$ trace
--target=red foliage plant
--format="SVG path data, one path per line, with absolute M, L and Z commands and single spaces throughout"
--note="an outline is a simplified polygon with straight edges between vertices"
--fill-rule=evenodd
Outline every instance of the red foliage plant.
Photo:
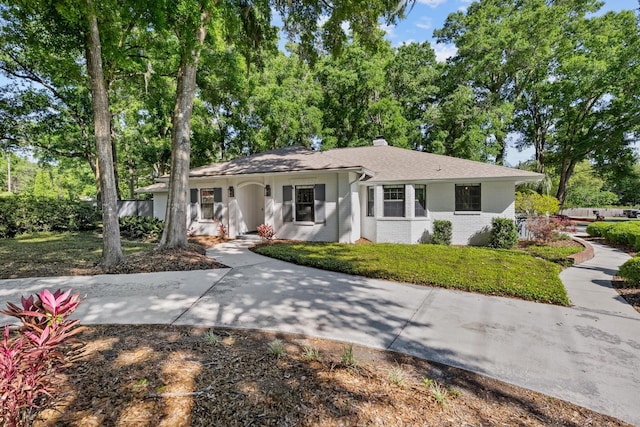
M 531 218 L 527 221 L 527 228 L 535 240 L 542 243 L 546 243 L 557 239 L 560 231 L 576 231 L 575 224 L 571 221 L 567 219 L 551 217 L 553 218 L 539 217 Z
M 60 349 L 64 341 L 80 331 L 76 327 L 79 320 L 69 320 L 69 316 L 74 312 L 80 302 L 78 294 L 72 295 L 70 290 L 65 292 L 58 290 L 52 293 L 47 289 L 37 293 L 37 300 L 32 296 L 21 299 L 21 307 L 11 303 L 1 313 L 21 319 L 23 325 L 16 334 L 11 334 L 9 325 L 4 325 L 4 335 L 0 345 L 0 403 L 3 409 L 0 416 L 3 425 L 11 427 L 31 424 L 32 418 L 45 396 L 51 396 L 56 390 L 55 378 L 57 370 L 65 361 L 65 356 Z
M 264 240 L 272 240 L 275 236 L 275 232 L 272 226 L 268 224 L 261 224 L 261 225 L 257 227 L 257 232 L 260 237 Z
M 218 235 L 223 239 L 227 237 L 228 232 L 225 225 L 223 223 L 219 223 L 218 229 Z

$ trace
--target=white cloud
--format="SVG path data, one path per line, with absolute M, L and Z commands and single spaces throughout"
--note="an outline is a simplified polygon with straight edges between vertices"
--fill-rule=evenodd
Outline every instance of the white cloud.
M 418 3 L 426 5 L 431 7 L 434 8 L 441 4 L 446 2 L 448 0 L 417 0 Z
M 436 60 L 440 62 L 446 62 L 447 59 L 453 56 L 457 53 L 457 49 L 455 45 L 439 43 L 437 43 L 433 46 L 436 56 Z
M 327 21 L 329 20 L 329 16 L 327 15 L 320 15 L 317 20 L 317 26 L 318 28 L 322 28 Z
M 341 23 L 341 27 L 343 31 L 347 34 L 351 34 L 350 24 L 348 21 L 344 21 Z
M 393 38 L 395 35 L 394 31 L 396 27 L 395 25 L 389 25 L 384 23 L 380 23 L 379 26 L 380 29 L 385 32 L 388 38 Z
M 467 6 L 460 6 L 457 10 L 461 12 L 466 13 L 467 9 Z
M 421 17 L 417 23 L 416 24 L 417 27 L 421 29 L 427 30 L 433 28 L 432 21 L 433 20 L 429 17 Z

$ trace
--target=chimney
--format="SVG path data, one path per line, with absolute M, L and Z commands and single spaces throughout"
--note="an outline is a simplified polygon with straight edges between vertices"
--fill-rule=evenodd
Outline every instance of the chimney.
M 388 146 L 388 144 L 382 135 L 378 136 L 373 140 L 373 146 Z

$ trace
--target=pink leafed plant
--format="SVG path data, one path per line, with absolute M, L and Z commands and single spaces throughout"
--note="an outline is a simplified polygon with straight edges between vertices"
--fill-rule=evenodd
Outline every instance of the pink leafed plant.
M 48 290 L 43 290 L 36 295 L 21 299 L 21 307 L 10 302 L 2 313 L 22 320 L 22 325 L 15 334 L 11 334 L 9 326 L 5 324 L 3 338 L 0 342 L 0 402 L 3 408 L 0 417 L 1 424 L 12 427 L 31 424 L 38 408 L 42 405 L 43 399 L 58 391 L 55 379 L 58 370 L 65 362 L 65 356 L 61 349 L 65 341 L 80 331 L 77 327 L 78 320 L 69 320 L 69 316 L 74 312 L 79 303 L 79 295 L 59 290 L 52 293 Z
M 257 232 L 260 237 L 264 240 L 272 240 L 275 236 L 275 232 L 272 226 L 268 224 L 261 224 L 261 225 L 257 227 Z
M 227 238 L 228 232 L 225 225 L 223 223 L 219 223 L 218 230 L 218 235 L 222 238 L 224 239 Z

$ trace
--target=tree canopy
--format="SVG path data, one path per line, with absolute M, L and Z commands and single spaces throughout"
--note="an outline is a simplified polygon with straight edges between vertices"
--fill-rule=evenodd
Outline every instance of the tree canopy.
M 13 0 L 0 5 L 0 74 L 0 142 L 6 167 L 8 153 L 20 174 L 20 161 L 11 153 L 27 149 L 37 160 L 70 189 L 58 192 L 61 197 L 96 196 L 111 186 L 102 171 L 113 171 L 113 198 L 135 197 L 134 188 L 151 183 L 158 176 L 170 174 L 175 192 L 169 204 L 179 210 L 186 200 L 186 174 L 189 168 L 290 145 L 300 145 L 320 149 L 368 144 L 376 135 L 384 135 L 391 145 L 505 165 L 507 150 L 533 148 L 536 156 L 532 168 L 548 175 L 559 203 L 576 204 L 591 203 L 585 193 L 613 193 L 621 203 L 637 204 L 638 160 L 634 149 L 640 130 L 640 35 L 637 11 L 597 13 L 601 4 L 594 0 L 480 0 L 451 15 L 435 34 L 439 41 L 455 44 L 458 52 L 445 63 L 438 62 L 429 43 L 411 43 L 393 48 L 377 24 L 401 19 L 411 2 L 361 1 L 309 2 L 272 0 L 216 2 L 208 0 L 130 2 L 53 2 L 42 0 Z M 164 241 L 170 247 L 184 244 L 183 211 L 168 215 L 175 236 Z M 272 13 L 280 14 L 288 41 L 284 52 L 278 49 L 278 29 L 273 26 Z M 91 27 L 101 50 L 99 68 L 91 68 Z M 576 188 L 574 174 L 599 182 L 588 190 Z M 99 81 L 104 85 L 102 106 L 95 105 Z M 34 182 L 36 175 L 26 170 L 24 182 Z M 86 183 L 87 172 L 93 175 L 94 189 Z M 1 171 L 0 182 L 7 189 L 6 173 Z M 12 191 L 25 191 L 27 184 L 14 186 Z

